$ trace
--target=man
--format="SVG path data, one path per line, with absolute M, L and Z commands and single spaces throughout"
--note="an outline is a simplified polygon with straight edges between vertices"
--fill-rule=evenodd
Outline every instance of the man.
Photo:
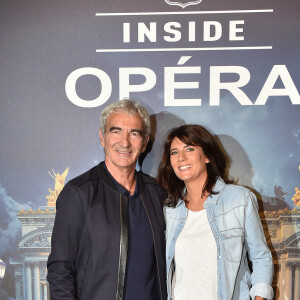
M 150 127 L 150 119 L 147 110 L 137 102 L 127 99 L 109 105 L 102 111 L 100 119 L 100 140 L 105 152 L 105 161 L 83 174 L 68 182 L 60 194 L 57 201 L 57 209 L 52 238 L 52 250 L 48 260 L 48 279 L 50 286 L 50 296 L 52 300 L 69 299 L 92 300 L 166 300 L 165 239 L 164 233 L 165 227 L 162 209 L 163 201 L 166 195 L 162 188 L 152 179 L 140 172 L 135 171 L 136 163 L 139 156 L 145 149 L 149 139 Z

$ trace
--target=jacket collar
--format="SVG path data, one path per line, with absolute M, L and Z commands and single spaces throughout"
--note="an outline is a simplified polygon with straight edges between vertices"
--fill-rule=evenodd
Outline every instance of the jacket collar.
M 204 206 L 206 207 L 209 205 L 213 204 L 217 204 L 220 198 L 221 194 L 221 193 L 224 189 L 226 187 L 226 183 L 219 177 L 218 176 L 215 184 L 213 188 L 213 192 L 217 193 L 215 194 L 210 194 L 206 201 L 205 200 Z
M 111 176 L 106 169 L 104 165 L 104 161 L 103 161 L 98 165 L 99 175 L 101 179 L 110 187 L 114 190 L 118 192 L 120 192 L 119 191 L 116 186 L 113 179 L 112 180 Z M 145 184 L 143 178 L 141 170 L 140 172 L 136 172 L 137 176 L 137 180 L 139 185 L 139 192 L 141 195 L 145 188 Z
M 224 189 L 226 187 L 226 183 L 219 177 L 218 176 L 215 184 L 212 191 L 218 194 L 211 194 L 204 203 L 204 204 L 205 209 L 208 205 L 214 204 L 217 204 L 220 198 L 221 193 Z M 181 199 L 179 199 L 177 204 L 176 207 L 176 208 L 182 205 L 184 205 L 184 201 Z M 184 190 L 184 194 L 186 190 L 186 188 L 185 187 Z
M 105 167 L 104 166 L 104 161 L 103 161 L 98 165 L 99 175 L 101 179 L 102 177 L 102 179 L 109 187 L 118 192 L 118 190 L 115 185 L 113 180 L 110 175 L 107 171 Z

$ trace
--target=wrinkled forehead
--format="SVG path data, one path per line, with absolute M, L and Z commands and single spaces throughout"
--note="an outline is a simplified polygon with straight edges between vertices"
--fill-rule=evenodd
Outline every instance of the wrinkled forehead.
M 127 128 L 130 127 L 130 129 L 134 129 L 143 131 L 144 133 L 144 124 L 143 120 L 139 114 L 137 113 L 130 114 L 125 111 L 117 111 L 119 112 L 114 112 L 109 115 L 106 121 L 105 132 L 109 131 L 111 127 Z
M 126 108 L 128 109 L 122 108 L 117 108 L 113 110 L 109 116 L 112 114 L 124 114 L 131 115 L 131 116 L 136 114 L 139 115 L 138 111 L 134 108 Z

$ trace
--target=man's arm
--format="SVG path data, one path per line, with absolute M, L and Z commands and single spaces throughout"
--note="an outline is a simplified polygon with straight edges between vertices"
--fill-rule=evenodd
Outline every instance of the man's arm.
M 48 280 L 50 287 L 50 300 L 69 299 L 76 299 L 76 289 L 77 283 L 75 265 L 81 236 L 84 223 L 84 217 L 85 211 L 80 198 L 76 187 L 73 187 L 67 184 L 60 194 L 57 201 L 56 206 L 57 211 L 53 231 L 51 245 L 51 253 L 49 257 L 47 266 L 48 270 L 47 280 Z

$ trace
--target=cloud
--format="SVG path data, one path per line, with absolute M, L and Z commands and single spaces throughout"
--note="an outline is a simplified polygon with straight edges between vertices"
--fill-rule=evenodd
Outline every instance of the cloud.
M 32 203 L 22 204 L 18 203 L 11 197 L 7 194 L 5 189 L 0 183 L 0 208 L 1 206 L 0 215 L 0 242 L 1 246 L 0 251 L 0 257 L 4 256 L 8 252 L 15 248 L 16 244 L 21 238 L 21 224 L 17 217 L 17 213 L 22 209 L 27 210 L 32 207 Z

